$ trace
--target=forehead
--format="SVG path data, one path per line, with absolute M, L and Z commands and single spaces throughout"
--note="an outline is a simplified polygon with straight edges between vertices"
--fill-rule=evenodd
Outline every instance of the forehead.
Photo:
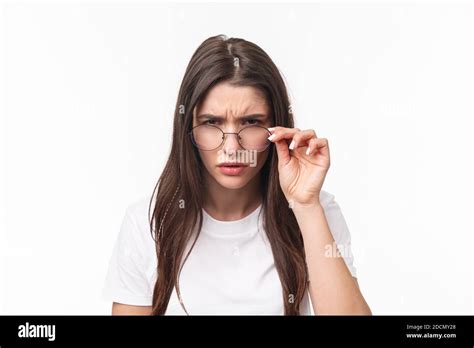
M 268 104 L 263 93 L 257 88 L 249 86 L 233 86 L 227 82 L 223 82 L 216 85 L 208 91 L 206 95 L 197 108 L 197 114 L 206 113 L 217 115 L 236 116 L 257 113 L 267 114 L 269 110 Z

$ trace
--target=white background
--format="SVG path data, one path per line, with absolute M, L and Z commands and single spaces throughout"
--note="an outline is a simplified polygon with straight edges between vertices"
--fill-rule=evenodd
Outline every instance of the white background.
M 473 172 L 472 3 L 419 3 L 353 2 L 231 4 L 203 3 L 99 2 L 2 2 L 0 21 L 0 100 L 0 314 L 110 314 L 110 305 L 99 298 L 112 249 L 126 207 L 135 200 L 150 194 L 168 155 L 174 104 L 186 65 L 195 49 L 207 37 L 219 34 L 244 38 L 261 46 L 269 54 L 285 76 L 291 96 L 298 128 L 314 128 L 319 136 L 329 138 L 332 164 L 323 189 L 335 194 L 349 225 L 360 286 L 374 314 L 473 314 Z

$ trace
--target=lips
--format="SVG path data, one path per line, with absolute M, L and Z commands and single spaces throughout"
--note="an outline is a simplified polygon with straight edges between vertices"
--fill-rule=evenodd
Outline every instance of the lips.
M 233 162 L 231 163 L 225 163 L 219 164 L 219 167 L 245 167 L 249 165 L 242 163 L 237 163 Z
M 222 174 L 227 175 L 233 176 L 240 175 L 245 169 L 249 165 L 242 163 L 223 163 L 218 166 Z

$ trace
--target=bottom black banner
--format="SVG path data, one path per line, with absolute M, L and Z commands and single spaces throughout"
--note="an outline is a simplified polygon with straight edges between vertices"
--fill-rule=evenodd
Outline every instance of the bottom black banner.
M 353 346 L 371 344 L 386 344 L 396 346 L 442 345 L 474 347 L 473 316 L 302 316 L 298 317 L 280 316 L 126 316 L 0 316 L 0 348 L 5 348 L 32 345 L 36 347 L 98 345 L 110 344 L 122 346 L 166 345 L 185 344 L 194 346 L 216 344 L 222 345 L 239 344 L 284 344 L 290 346 L 297 346 L 320 344 L 334 346 Z

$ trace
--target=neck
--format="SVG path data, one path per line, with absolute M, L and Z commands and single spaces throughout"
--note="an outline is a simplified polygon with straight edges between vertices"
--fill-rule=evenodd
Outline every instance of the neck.
M 203 209 L 214 218 L 218 220 L 227 221 L 238 220 L 243 218 L 252 212 L 261 204 L 260 183 L 260 176 L 256 175 L 246 186 L 238 189 L 229 189 L 222 186 L 218 183 L 208 174 L 205 177 L 205 190 L 203 200 Z

